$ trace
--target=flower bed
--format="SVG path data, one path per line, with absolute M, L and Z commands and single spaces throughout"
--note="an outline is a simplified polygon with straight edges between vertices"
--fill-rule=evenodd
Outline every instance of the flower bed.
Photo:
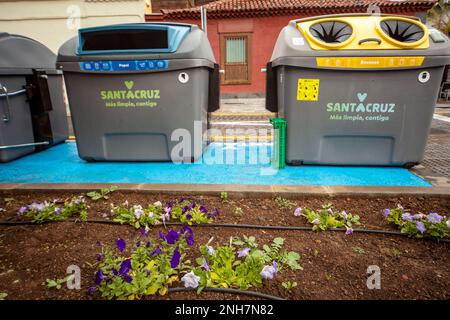
M 181 226 L 164 226 L 167 221 L 152 225 L 119 225 L 76 224 L 71 221 L 48 224 L 15 227 L 1 225 L 0 280 L 0 293 L 8 293 L 7 299 L 25 298 L 30 299 L 64 298 L 69 299 L 131 298 L 152 299 L 180 298 L 189 299 L 233 299 L 237 296 L 201 291 L 208 287 L 228 287 L 259 291 L 290 299 L 396 298 L 449 298 L 450 272 L 444 267 L 450 263 L 448 244 L 396 236 L 353 233 L 337 232 L 308 232 L 205 227 L 195 223 L 182 233 Z M 394 198 L 366 199 L 344 198 L 329 199 L 311 197 L 293 200 L 289 203 L 272 199 L 222 199 L 218 197 L 193 197 L 180 208 L 193 204 L 199 210 L 202 203 L 211 214 L 215 207 L 220 214 L 210 217 L 211 222 L 294 226 L 314 226 L 303 216 L 295 213 L 297 207 L 303 208 L 300 213 L 327 211 L 330 216 L 337 213 L 344 224 L 359 215 L 362 228 L 399 230 L 382 216 L 383 208 L 392 208 L 391 213 L 401 203 L 412 215 L 427 211 L 425 219 L 440 219 L 431 213 L 438 213 L 443 222 L 450 209 L 449 199 L 415 198 Z M 162 209 L 157 214 L 164 214 L 168 203 L 182 203 L 171 196 L 132 194 L 113 192 L 108 200 L 94 201 L 86 200 L 88 219 L 98 218 L 114 220 L 116 216 L 111 210 L 111 204 L 130 202 L 127 208 L 135 210 L 134 206 L 141 205 L 143 211 L 153 210 L 152 205 Z M 24 204 L 38 204 L 47 202 L 48 211 L 55 215 L 55 205 L 63 209 L 63 201 L 52 201 L 57 198 L 71 200 L 82 194 L 8 194 L 0 199 L 0 208 L 6 209 L 0 215 L 2 219 L 33 219 L 17 213 Z M 68 290 L 63 284 L 60 289 L 46 287 L 46 279 L 58 279 L 66 277 L 66 267 L 77 264 L 82 270 L 82 290 Z M 382 271 L 382 290 L 369 290 L 366 286 L 368 265 L 379 265 Z M 171 287 L 194 287 L 202 292 L 164 293 Z M 114 293 L 103 290 L 102 286 L 114 283 L 120 282 Z M 153 276 L 161 279 L 154 294 L 145 283 L 155 284 Z M 162 249 L 161 256 L 154 254 L 152 259 L 146 257 L 158 248 Z M 188 230 L 192 230 L 194 243 L 188 244 Z M 332 203 L 332 214 L 322 205 Z M 241 216 L 237 217 L 235 213 L 237 207 L 242 208 Z M 170 215 L 170 222 L 182 222 L 176 218 Z M 139 260 L 139 252 L 145 252 L 145 259 Z M 96 286 L 90 296 L 86 289 Z M 229 262 L 233 267 L 223 269 Z M 34 206 L 29 210 L 41 209 Z M 232 276 L 222 276 L 230 272 Z

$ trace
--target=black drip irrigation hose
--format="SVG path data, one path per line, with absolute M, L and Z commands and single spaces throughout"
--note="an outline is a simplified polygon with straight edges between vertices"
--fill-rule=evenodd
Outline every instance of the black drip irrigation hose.
M 233 294 L 239 295 L 243 295 L 255 297 L 270 300 L 286 300 L 280 297 L 262 293 L 254 291 L 249 291 L 227 288 L 221 288 L 207 287 L 202 290 L 202 292 L 213 292 Z M 169 288 L 167 293 L 184 292 L 196 292 L 196 289 L 187 288 L 181 287 L 177 287 L 173 288 Z
M 300 226 L 280 226 L 264 225 L 242 224 L 218 223 L 208 223 L 210 224 L 193 225 L 190 227 L 205 227 L 240 228 L 247 229 L 274 230 L 303 231 L 313 231 L 312 227 Z M 83 221 L 79 219 L 65 219 L 67 220 L 53 221 L 46 221 L 40 224 L 52 222 L 76 222 L 101 224 L 123 225 L 119 222 L 105 219 L 90 219 L 86 221 Z M 408 237 L 408 235 L 397 231 L 369 229 L 359 229 L 357 228 L 352 231 L 358 233 L 391 235 Z M 0 225 L 12 226 L 29 225 L 40 225 L 30 220 L 24 221 L 0 221 Z M 445 243 L 450 243 L 450 239 L 438 239 L 429 237 L 425 237 L 421 239 L 432 240 Z M 169 222 L 164 224 L 167 226 L 183 226 L 184 224 L 177 222 Z M 347 229 L 341 228 L 331 228 L 326 230 L 327 231 L 343 232 Z

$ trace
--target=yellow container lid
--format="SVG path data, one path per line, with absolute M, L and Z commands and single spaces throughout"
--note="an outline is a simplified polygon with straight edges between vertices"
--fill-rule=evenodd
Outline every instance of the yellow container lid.
M 429 39 L 428 28 L 422 23 L 416 19 L 403 16 L 365 15 L 337 15 L 333 16 L 319 17 L 316 19 L 308 19 L 297 21 L 297 27 L 307 41 L 313 50 L 389 50 L 412 49 L 427 49 L 429 46 Z

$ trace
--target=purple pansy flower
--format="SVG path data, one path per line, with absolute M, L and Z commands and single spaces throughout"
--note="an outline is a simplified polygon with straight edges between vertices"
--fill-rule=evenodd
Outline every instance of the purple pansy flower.
M 18 213 L 19 215 L 23 215 L 27 210 L 27 207 L 26 206 L 22 206 L 19 210 Z
M 148 230 L 147 230 L 144 228 L 140 228 L 140 235 L 146 237 L 149 235 Z
M 165 237 L 166 240 L 168 244 L 175 244 L 176 241 L 178 241 L 179 237 L 178 233 L 176 231 L 172 230 L 171 229 Z
M 274 261 L 271 266 L 268 265 L 264 266 L 260 274 L 261 274 L 262 277 L 267 280 L 268 279 L 273 279 L 273 278 L 276 274 L 278 270 L 278 264 Z
M 385 209 L 384 208 L 383 213 L 384 218 L 387 218 L 390 214 L 391 213 L 390 209 Z
M 159 247 L 155 249 L 150 253 L 151 258 L 152 257 L 155 255 L 157 255 L 161 253 L 162 252 L 160 248 Z
M 62 210 L 62 209 L 58 207 L 54 209 L 53 213 L 56 215 L 57 215 L 61 214 Z
M 124 275 L 123 277 L 124 281 L 128 282 L 126 283 L 130 283 L 132 282 L 132 278 L 131 276 L 127 274 L 128 275 Z
M 167 207 L 169 206 L 165 207 L 164 211 L 166 214 L 170 214 L 172 210 L 172 207 Z
M 209 255 L 214 255 L 215 251 L 213 247 L 211 246 L 207 246 L 207 250 Z
M 123 239 L 119 238 L 116 242 L 116 245 L 120 252 L 123 252 L 124 251 L 126 247 L 126 243 Z
M 95 282 L 97 285 L 101 284 L 102 281 L 106 278 L 103 273 L 101 269 L 97 271 L 95 275 Z
M 29 207 L 30 210 L 34 210 L 40 212 L 44 210 L 45 208 L 45 204 L 43 203 L 32 203 Z
M 208 212 L 207 208 L 203 205 L 200 205 L 199 210 L 201 212 L 207 214 Z
M 409 213 L 403 213 L 401 216 L 402 220 L 407 221 L 412 221 L 413 219 L 412 215 Z
M 151 246 L 151 242 L 149 240 L 146 244 L 146 248 L 149 248 Z
M 102 261 L 103 259 L 103 253 L 98 253 L 96 256 L 96 260 L 98 261 Z
M 188 220 L 191 220 L 192 218 L 192 216 L 189 212 L 186 216 L 187 221 Z
M 417 220 L 416 225 L 417 230 L 423 234 L 426 230 L 426 228 L 423 222 L 419 221 L 418 222 Z
M 248 255 L 250 251 L 250 248 L 246 247 L 247 248 L 243 248 L 243 249 L 238 251 L 237 253 L 239 258 L 244 257 Z
M 145 269 L 145 271 L 148 277 L 151 273 L 151 270 Z
M 296 208 L 294 212 L 294 216 L 298 217 L 301 216 L 302 210 L 302 209 L 303 208 L 299 207 L 297 208 Z
M 431 213 L 427 216 L 427 220 L 433 224 L 437 224 L 441 222 L 443 218 L 442 216 L 436 213 Z
M 112 268 L 113 275 L 116 276 L 120 273 L 116 270 L 118 269 Z
M 120 267 L 119 271 L 120 275 L 124 276 L 130 271 L 132 267 L 131 263 L 131 259 L 127 259 L 121 262 Z
M 180 263 L 181 255 L 178 249 L 178 247 L 176 247 L 176 248 L 171 259 L 171 266 L 172 268 L 176 268 L 179 264 Z
M 165 239 L 164 235 L 162 231 L 159 231 L 159 238 L 163 240 Z
M 345 234 L 348 235 L 352 235 L 353 233 L 353 229 L 350 227 L 346 227 L 346 231 Z
M 207 263 L 206 259 L 203 257 L 202 261 L 202 265 L 203 267 L 206 271 L 210 271 L 210 268 L 208 264 Z
M 137 247 L 139 248 L 141 245 L 141 241 L 137 241 L 136 246 Z
M 93 295 L 97 288 L 95 287 L 97 286 L 92 286 L 88 288 L 87 291 L 88 295 Z

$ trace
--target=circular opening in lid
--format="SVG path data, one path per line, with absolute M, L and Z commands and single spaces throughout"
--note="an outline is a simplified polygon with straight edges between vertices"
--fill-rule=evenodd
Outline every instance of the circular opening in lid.
M 344 42 L 349 39 L 353 35 L 353 31 L 352 27 L 348 24 L 343 22 L 337 21 L 327 21 L 325 22 L 320 22 L 312 25 L 309 29 L 310 34 L 317 40 L 324 42 L 328 44 L 340 44 Z
M 391 38 L 397 41 L 405 43 L 412 43 L 416 42 L 420 40 L 424 37 L 425 33 L 423 29 L 417 24 L 402 20 L 397 20 L 391 19 L 393 20 L 385 20 L 381 21 L 380 26 L 382 31 Z

